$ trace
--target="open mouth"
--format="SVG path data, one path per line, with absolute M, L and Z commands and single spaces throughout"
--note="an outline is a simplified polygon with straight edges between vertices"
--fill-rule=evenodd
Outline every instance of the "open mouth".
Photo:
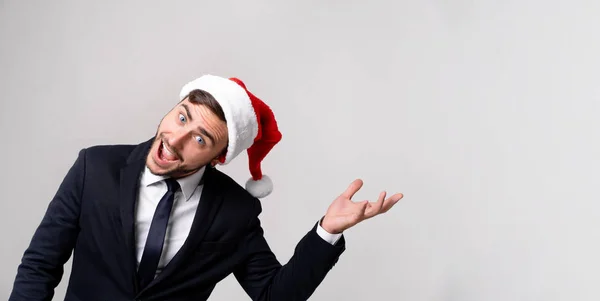
M 164 142 L 161 142 L 158 148 L 157 153 L 157 158 L 160 164 L 170 164 L 180 160 L 179 159 L 178 156 L 171 150 L 166 146 Z

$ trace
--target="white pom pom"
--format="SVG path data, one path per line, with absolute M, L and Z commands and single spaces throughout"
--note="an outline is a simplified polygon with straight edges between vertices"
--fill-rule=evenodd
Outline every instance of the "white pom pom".
M 273 184 L 271 179 L 267 176 L 263 174 L 262 179 L 255 181 L 252 178 L 248 179 L 245 186 L 247 191 L 252 195 L 258 198 L 262 198 L 265 197 L 271 193 L 273 189 Z

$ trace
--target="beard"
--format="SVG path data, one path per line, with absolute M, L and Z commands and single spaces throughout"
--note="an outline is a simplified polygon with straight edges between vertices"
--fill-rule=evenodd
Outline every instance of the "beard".
M 158 163 L 156 162 L 154 157 L 154 153 L 159 153 L 165 150 L 161 150 L 163 144 L 169 145 L 164 138 L 162 134 L 156 134 L 154 142 L 147 155 L 146 166 L 151 173 L 155 175 L 160 176 L 174 178 L 179 178 L 184 177 L 193 173 L 197 171 L 202 168 L 205 164 L 195 167 L 186 166 L 183 158 L 179 152 L 175 149 L 171 148 L 170 149 L 173 153 L 177 159 L 177 163 L 170 167 L 169 168 L 157 167 Z

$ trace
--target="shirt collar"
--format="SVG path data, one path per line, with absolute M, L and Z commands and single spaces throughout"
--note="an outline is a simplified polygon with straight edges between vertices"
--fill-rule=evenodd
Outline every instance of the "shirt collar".
M 176 179 L 180 186 L 185 200 L 189 200 L 195 190 L 199 185 L 205 171 L 205 167 L 203 167 L 196 172 L 192 174 L 182 178 Z M 155 184 L 162 181 L 168 177 L 156 175 L 151 172 L 146 166 L 141 178 L 141 184 L 144 188 Z

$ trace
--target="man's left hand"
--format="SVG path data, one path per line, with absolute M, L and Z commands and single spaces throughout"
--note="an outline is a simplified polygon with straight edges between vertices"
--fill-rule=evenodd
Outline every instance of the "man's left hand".
M 403 193 L 397 193 L 386 199 L 386 191 L 381 192 L 376 202 L 370 202 L 367 200 L 359 202 L 355 202 L 351 200 L 355 193 L 361 188 L 363 184 L 362 180 L 358 179 L 350 184 L 346 191 L 336 198 L 329 207 L 322 221 L 321 226 L 324 230 L 332 234 L 337 234 L 365 220 L 386 212 L 403 197 Z

